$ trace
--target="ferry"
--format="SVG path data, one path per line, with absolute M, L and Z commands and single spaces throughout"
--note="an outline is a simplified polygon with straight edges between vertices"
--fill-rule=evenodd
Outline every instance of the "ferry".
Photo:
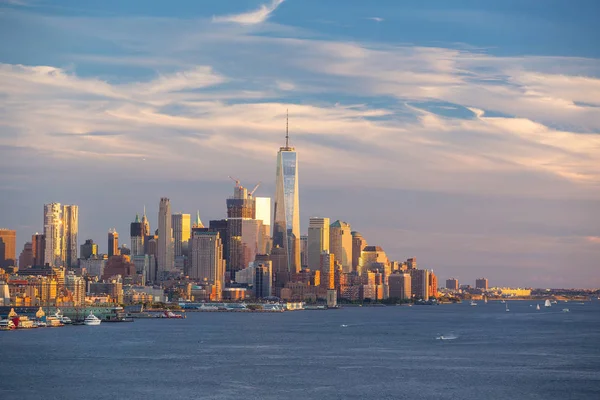
M 4 320 L 0 320 L 0 330 L 12 330 L 16 329 L 16 327 L 13 321 L 8 319 L 2 319 Z
M 164 313 L 159 317 L 162 318 L 181 319 L 185 318 L 185 316 L 181 314 L 176 314 L 171 311 L 164 311 Z
M 91 312 L 90 313 L 86 318 L 85 317 L 84 324 L 87 326 L 95 326 L 100 325 L 102 321 L 98 318 Z

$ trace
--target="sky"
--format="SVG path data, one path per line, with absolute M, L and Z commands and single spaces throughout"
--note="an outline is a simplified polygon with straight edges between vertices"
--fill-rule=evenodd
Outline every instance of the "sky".
M 326 0 L 84 1 L 0 0 L 0 227 L 16 229 L 18 252 L 33 233 L 43 231 L 43 204 L 51 202 L 80 205 L 79 242 L 92 238 L 106 252 L 108 228 L 116 228 L 127 245 L 129 224 L 146 207 L 151 226 L 155 230 L 160 197 L 170 197 L 174 212 L 199 213 L 204 221 L 226 217 L 225 198 L 233 193 L 232 175 L 249 188 L 262 181 L 255 195 L 273 197 L 277 149 L 284 144 L 286 109 L 289 113 L 290 142 L 299 154 L 301 232 L 306 232 L 311 215 L 347 221 L 373 245 L 381 245 L 392 260 L 417 257 L 419 267 L 433 269 L 441 280 L 452 277 L 473 286 L 475 278 L 486 276 L 492 286 L 560 287 L 600 287 L 600 30 L 597 26 L 600 4 L 596 1 L 517 0 L 493 1 Z

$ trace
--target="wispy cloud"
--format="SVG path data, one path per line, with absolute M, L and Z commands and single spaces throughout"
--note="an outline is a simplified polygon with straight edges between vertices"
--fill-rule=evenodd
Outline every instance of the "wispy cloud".
M 376 22 L 380 22 L 384 21 L 384 19 L 380 17 L 369 17 L 366 19 L 371 20 Z
M 267 20 L 271 15 L 278 7 L 278 6 L 284 2 L 284 0 L 272 0 L 270 4 L 265 4 L 261 5 L 259 9 L 249 12 L 245 13 L 228 15 L 222 16 L 214 16 L 213 19 L 214 22 L 225 22 L 236 23 L 246 25 L 250 25 L 259 24 Z

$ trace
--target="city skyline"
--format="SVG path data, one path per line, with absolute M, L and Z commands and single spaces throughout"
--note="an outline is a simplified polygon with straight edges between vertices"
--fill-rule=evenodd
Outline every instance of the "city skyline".
M 599 287 L 597 268 L 600 251 L 600 176 L 598 134 L 600 127 L 600 54 L 587 32 L 594 27 L 589 5 L 580 7 L 507 4 L 457 6 L 434 1 L 438 10 L 386 1 L 369 6 L 349 0 L 342 11 L 333 2 L 251 1 L 242 4 L 205 1 L 202 5 L 182 1 L 177 8 L 132 2 L 118 11 L 105 4 L 56 7 L 42 3 L 0 5 L 0 30 L 15 41 L 0 47 L 0 96 L 4 96 L 0 149 L 3 170 L 0 227 L 17 230 L 17 255 L 35 232 L 43 233 L 39 209 L 52 201 L 79 206 L 78 246 L 90 238 L 104 248 L 107 229 L 115 227 L 128 245 L 129 224 L 146 203 L 153 233 L 158 226 L 158 198 L 169 196 L 174 210 L 192 214 L 199 209 L 204 222 L 224 217 L 223 200 L 230 194 L 229 173 L 246 182 L 265 182 L 257 193 L 274 199 L 273 158 L 283 139 L 282 122 L 289 108 L 293 145 L 300 153 L 300 235 L 306 234 L 310 215 L 349 222 L 372 246 L 381 246 L 392 260 L 412 257 L 444 279 L 451 277 L 470 282 L 481 276 L 508 286 L 557 287 Z M 509 29 L 503 23 L 508 17 L 515 23 Z

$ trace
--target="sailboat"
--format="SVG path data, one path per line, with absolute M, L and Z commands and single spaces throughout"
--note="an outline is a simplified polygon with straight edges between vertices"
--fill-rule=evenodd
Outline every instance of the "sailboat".
M 547 307 L 551 307 L 551 303 L 550 300 L 546 299 L 548 300 L 545 300 L 544 306 Z
M 484 297 L 484 303 L 487 304 L 488 302 L 487 297 Z
M 536 306 L 536 310 L 540 310 L 540 307 L 538 303 Z
M 506 307 L 505 311 L 508 312 L 510 311 L 508 307 L 508 305 L 509 304 L 505 303 Z

